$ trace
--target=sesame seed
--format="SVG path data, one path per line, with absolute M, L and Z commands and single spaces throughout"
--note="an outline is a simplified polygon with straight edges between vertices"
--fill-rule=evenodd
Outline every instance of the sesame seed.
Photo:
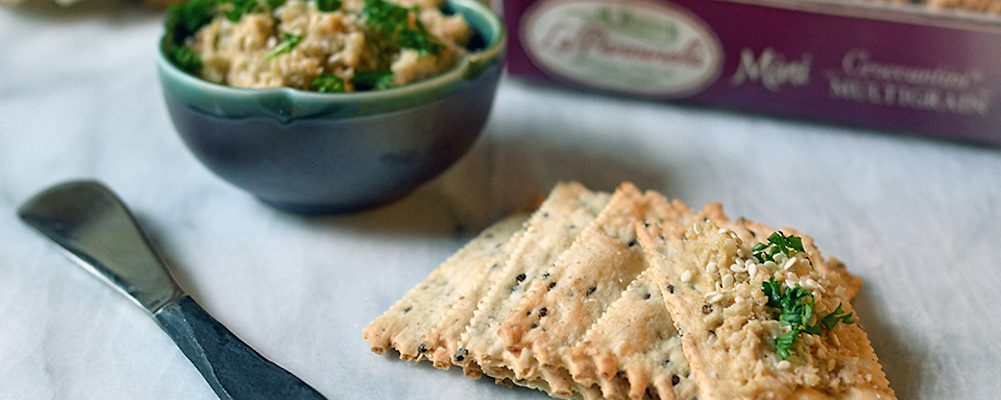
M 720 234 L 724 234 L 726 233 L 726 229 L 724 228 L 719 228 L 717 232 Z
M 734 262 L 736 264 L 743 264 L 744 262 L 743 258 L 737 257 Z
M 709 261 L 711 262 L 707 263 L 705 269 L 706 273 L 712 273 L 712 272 L 717 266 L 717 264 L 713 261 Z
M 806 285 L 803 286 L 813 289 L 820 289 L 821 287 L 819 283 L 813 279 L 809 278 L 808 277 L 805 281 Z
M 743 303 L 744 299 L 742 296 L 735 296 L 734 301 L 735 303 L 739 304 Z
M 718 292 L 712 291 L 705 293 L 704 296 L 706 298 L 710 298 L 718 294 L 716 293 Z
M 773 257 L 774 261 L 778 264 L 785 262 L 788 258 L 785 254 L 780 252 Z
M 787 360 L 781 360 L 777 365 L 778 369 L 781 370 L 787 370 L 791 369 L 791 363 Z
M 753 264 L 748 267 L 748 272 L 751 278 L 752 278 L 756 275 L 757 271 L 757 264 Z
M 722 294 L 718 293 L 711 298 L 709 300 L 710 303 L 717 303 L 722 300 L 723 296 Z
M 773 270 L 777 268 L 777 264 L 773 261 L 772 260 L 768 260 L 763 263 L 763 267 Z
M 797 258 L 795 257 L 789 259 L 784 263 L 782 268 L 783 270 L 787 270 L 793 267 L 796 263 Z
M 734 278 L 732 274 L 727 274 L 723 276 L 722 280 L 722 284 L 724 288 L 731 288 L 734 282 Z
M 743 249 L 738 249 L 737 251 L 737 255 L 740 257 L 744 257 L 744 253 Z
M 733 272 L 735 273 L 739 273 L 747 271 L 746 270 L 744 267 L 738 264 L 732 264 L 729 269 Z
M 785 282 L 786 286 L 792 288 L 796 286 L 796 282 L 792 280 L 788 279 L 786 279 Z
M 682 274 L 680 278 L 682 282 L 686 282 L 684 283 L 690 282 L 692 278 L 692 274 L 690 270 L 685 270 Z

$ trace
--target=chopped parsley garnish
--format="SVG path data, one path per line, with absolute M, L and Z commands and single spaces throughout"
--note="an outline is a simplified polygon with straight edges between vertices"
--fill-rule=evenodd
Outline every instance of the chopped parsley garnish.
M 258 12 L 273 10 L 285 3 L 285 0 L 223 0 L 221 4 L 226 5 L 226 15 L 227 19 L 233 22 L 239 21 L 243 15 Z
M 186 39 L 192 35 L 200 28 L 211 21 L 215 15 L 219 4 L 218 0 L 190 0 L 185 2 L 172 5 L 168 8 L 165 24 L 166 35 L 162 44 L 167 57 L 179 67 L 189 73 L 196 74 L 200 71 L 202 63 L 199 56 L 193 51 L 184 45 Z
M 266 58 L 269 59 L 288 53 L 303 40 L 303 36 L 285 32 L 283 32 L 284 41 L 275 46 L 271 51 L 267 53 Z
M 171 46 L 167 48 L 168 53 L 168 57 L 183 70 L 193 74 L 197 74 L 201 71 L 202 63 L 200 57 L 195 52 L 189 48 L 184 46 Z
M 766 261 L 775 261 L 774 258 L 777 254 L 781 253 L 788 257 L 792 256 L 794 251 L 801 252 L 805 252 L 801 238 L 793 235 L 785 236 L 782 232 L 776 231 L 767 238 L 767 243 L 759 243 L 752 248 L 752 254 L 759 262 L 763 263 Z
M 379 90 L 393 87 L 393 73 L 388 70 L 383 70 L 381 71 L 356 71 L 352 82 L 355 86 L 355 90 L 368 90 L 375 89 Z
M 188 0 L 188 1 L 171 5 L 168 9 L 165 21 L 165 28 L 168 33 L 167 37 L 174 43 L 179 44 L 183 43 L 186 39 L 195 33 L 198 29 L 207 24 L 215 17 L 220 2 L 217 0 Z
M 852 318 L 853 313 L 845 313 L 840 303 L 836 310 L 820 319 L 820 324 L 811 325 L 809 321 L 813 315 L 815 300 L 811 293 L 798 285 L 794 288 L 790 287 L 785 288 L 773 277 L 762 283 L 762 289 L 767 299 L 767 306 L 779 310 L 778 320 L 782 326 L 788 326 L 791 330 L 775 338 L 776 352 L 780 359 L 787 360 L 795 342 L 801 333 L 820 335 L 822 326 L 829 330 L 834 328 L 838 323 L 851 324 L 855 322 Z
M 316 0 L 317 7 L 320 11 L 329 12 L 335 11 L 340 9 L 342 5 L 342 0 Z
M 853 318 L 853 313 L 847 313 L 841 309 L 843 304 L 839 304 L 835 311 L 829 314 L 821 319 L 821 323 L 828 329 L 832 329 L 839 322 L 846 324 L 851 324 L 855 322 Z
M 310 88 L 314 91 L 322 93 L 338 93 L 346 91 L 345 81 L 339 77 L 331 74 L 320 74 L 313 79 L 310 84 Z
M 384 0 L 365 0 L 365 6 L 363 11 L 365 24 L 375 33 L 375 37 L 381 38 L 396 47 L 413 49 L 422 54 L 437 54 L 442 48 L 441 43 L 428 33 L 422 22 L 416 16 L 418 8 L 406 8 Z

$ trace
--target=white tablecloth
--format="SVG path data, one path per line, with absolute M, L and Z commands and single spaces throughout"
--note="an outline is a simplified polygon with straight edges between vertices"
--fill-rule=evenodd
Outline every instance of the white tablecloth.
M 182 286 L 242 338 L 334 399 L 542 398 L 540 394 L 495 385 L 370 353 L 360 330 L 488 221 L 550 188 L 559 179 L 576 179 L 606 191 L 625 179 L 699 206 L 708 201 L 723 201 L 730 213 L 811 232 L 827 254 L 840 257 L 867 282 L 855 305 L 900 399 L 997 399 L 1001 390 L 1001 276 L 1001 153 L 995 150 L 865 131 L 708 110 L 585 95 L 508 80 L 502 83 L 492 118 L 479 145 L 450 172 L 400 202 L 378 210 L 350 216 L 306 218 L 275 211 L 213 176 L 184 148 L 168 120 L 153 64 L 161 16 L 154 10 L 107 0 L 92 0 L 68 11 L 34 0 L 17 8 L 0 7 L 0 322 L 0 399 L 213 399 L 213 394 L 191 365 L 145 313 L 62 257 L 51 245 L 19 222 L 13 213 L 16 205 L 43 187 L 70 178 L 97 178 L 109 184 L 134 208 L 168 258 Z

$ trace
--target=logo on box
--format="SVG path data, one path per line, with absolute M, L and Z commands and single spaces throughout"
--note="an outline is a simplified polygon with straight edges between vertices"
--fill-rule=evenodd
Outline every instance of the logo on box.
M 682 97 L 696 94 L 714 82 L 719 76 L 722 64 L 722 53 L 718 38 L 701 20 L 682 9 L 665 4 L 634 0 L 612 2 L 600 0 L 551 0 L 538 3 L 525 15 L 520 34 L 521 40 L 533 61 L 553 77 L 593 88 L 654 97 Z

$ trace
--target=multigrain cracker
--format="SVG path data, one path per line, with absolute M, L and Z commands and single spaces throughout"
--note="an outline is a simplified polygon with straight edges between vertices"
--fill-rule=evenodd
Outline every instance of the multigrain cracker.
M 460 345 L 456 352 L 464 354 L 463 361 L 452 359 L 462 366 L 467 375 L 476 376 L 480 370 L 490 375 L 492 370 L 503 369 L 503 356 L 504 346 L 497 333 L 500 322 L 520 300 L 528 286 L 542 275 L 562 252 L 566 250 L 581 230 L 595 218 L 608 201 L 610 194 L 590 191 L 578 183 L 560 183 L 553 191 L 537 212 L 532 216 L 527 224 L 525 233 L 500 272 L 496 274 L 487 293 L 479 302 L 468 327 L 461 336 Z M 499 373 L 495 372 L 491 375 L 496 377 Z
M 501 327 L 500 332 L 510 352 L 519 356 L 511 367 L 519 377 L 540 374 L 549 382 L 554 392 L 563 396 L 569 396 L 571 377 L 564 359 L 568 351 L 585 333 L 588 329 L 622 293 L 626 286 L 647 267 L 635 237 L 634 224 L 641 221 L 657 221 L 678 226 L 680 230 L 691 221 L 692 212 L 680 202 L 668 202 L 659 193 L 650 192 L 643 194 L 631 184 L 626 183 L 621 186 L 607 206 L 597 218 L 575 241 L 543 278 L 534 283 L 529 293 L 507 317 Z
M 574 379 L 584 384 L 597 384 L 604 389 L 610 380 L 617 378 L 621 370 L 629 384 L 627 396 L 632 399 L 650 398 L 689 400 L 697 396 L 697 389 L 689 377 L 688 363 L 682 351 L 681 340 L 664 305 L 660 292 L 648 269 L 629 285 L 622 295 L 587 333 L 582 341 L 569 351 L 567 362 Z
M 620 395 L 634 399 L 651 398 L 658 399 L 692 399 L 697 392 L 693 382 L 689 378 L 688 364 L 682 352 L 680 340 L 651 273 L 648 268 L 628 286 L 623 293 L 588 331 L 583 340 L 567 352 L 566 361 L 575 380 L 584 384 L 598 383 L 608 397 L 621 394 L 607 390 L 610 380 L 619 379 L 624 375 L 628 383 L 628 392 Z M 722 210 L 709 206 L 694 217 L 690 211 L 680 214 L 675 219 L 647 219 L 642 222 L 643 226 L 658 226 L 660 234 L 681 237 L 689 225 L 695 220 L 722 216 Z M 661 196 L 658 207 L 688 208 L 677 201 L 669 205 Z
M 653 278 L 652 271 L 647 270 L 636 279 L 588 332 L 583 340 L 570 351 L 568 362 L 573 378 L 582 384 L 598 384 L 603 388 L 607 386 L 607 380 L 614 378 L 621 372 L 628 378 L 630 398 L 693 399 L 697 394 L 697 388 L 689 376 L 690 371 L 687 359 L 682 352 L 681 338 L 679 337 Z M 751 240 L 755 237 L 767 237 L 774 229 L 743 218 L 733 222 L 728 220 L 719 204 L 709 204 L 694 219 L 708 219 L 731 228 L 741 237 Z M 840 275 L 846 288 L 846 295 L 850 300 L 857 291 L 860 280 L 846 271 L 841 263 L 834 259 L 824 260 L 814 246 L 812 238 L 803 235 L 804 244 L 812 259 L 818 260 L 817 269 L 828 269 Z M 660 234 L 680 239 L 688 225 L 668 226 L 660 223 Z
M 447 370 L 455 362 L 464 362 L 466 357 L 466 351 L 459 348 L 460 335 L 465 329 L 472 317 L 478 302 L 484 296 L 493 280 L 493 275 L 501 271 L 501 267 L 508 258 L 512 250 L 520 241 L 524 231 L 518 231 L 502 248 L 502 252 L 489 261 L 481 274 L 461 283 L 468 288 L 443 315 L 430 331 L 425 334 L 422 341 L 426 346 L 434 367 Z
M 630 183 L 619 188 L 613 195 L 608 204 L 592 223 L 588 225 L 542 277 L 533 283 L 522 300 L 505 318 L 498 331 L 509 352 L 520 354 L 522 350 L 537 350 L 525 365 L 511 365 L 519 376 L 535 373 L 535 357 L 541 357 L 547 361 L 554 361 L 551 343 L 554 334 L 559 340 L 572 339 L 563 335 L 568 331 L 584 329 L 590 313 L 600 313 L 604 309 L 588 310 L 586 306 L 599 307 L 599 300 L 620 294 L 622 289 L 614 286 L 624 280 L 629 283 L 644 267 L 642 254 L 636 246 L 633 226 L 641 217 L 644 207 L 642 194 Z
M 854 313 L 839 275 L 818 269 L 803 252 L 781 253 L 763 262 L 754 255 L 756 242 L 743 240 L 734 231 L 708 220 L 695 223 L 682 239 L 662 236 L 655 226 L 638 228 L 638 235 L 665 300 L 665 304 L 682 336 L 683 349 L 702 399 L 821 398 L 848 399 L 896 399 L 866 335 L 858 323 L 837 323 L 821 329 L 818 334 L 799 333 L 786 360 L 781 354 L 775 338 L 788 333 L 791 328 L 779 322 L 766 294 L 762 289 L 762 283 L 775 277 L 786 293 L 794 287 L 804 287 L 815 302 L 812 308 L 813 316 L 806 324 L 816 324 L 815 318 L 833 313 L 840 307 L 847 313 Z
M 372 351 L 381 354 L 388 348 L 393 348 L 400 352 L 400 359 L 418 361 L 429 350 L 421 341 L 423 337 L 446 310 L 466 295 L 468 283 L 477 281 L 487 274 L 492 264 L 505 257 L 507 251 L 504 246 L 522 227 L 527 218 L 526 214 L 516 214 L 506 218 L 488 228 L 447 260 L 424 280 L 363 330 L 363 336 L 369 343 Z

